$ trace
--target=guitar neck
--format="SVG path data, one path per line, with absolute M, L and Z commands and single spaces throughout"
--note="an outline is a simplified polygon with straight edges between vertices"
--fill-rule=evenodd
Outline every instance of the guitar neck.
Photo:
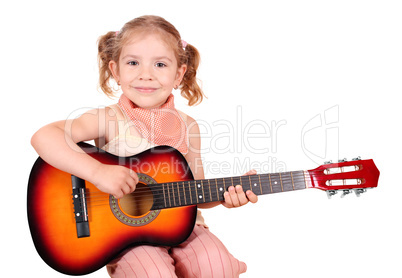
M 311 182 L 308 171 L 293 171 L 289 172 L 232 177 L 213 179 L 194 180 L 174 182 L 159 184 L 157 192 L 154 192 L 154 204 L 152 209 L 159 209 L 193 205 L 220 201 L 224 200 L 223 194 L 231 186 L 241 185 L 244 191 L 250 190 L 257 195 L 262 195 L 304 189 L 308 188 Z

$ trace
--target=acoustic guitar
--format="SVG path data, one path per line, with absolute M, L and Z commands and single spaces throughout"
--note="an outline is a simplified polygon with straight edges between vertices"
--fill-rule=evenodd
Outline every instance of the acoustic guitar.
M 324 189 L 330 197 L 340 190 L 344 195 L 354 191 L 358 196 L 369 188 L 377 187 L 379 172 L 372 160 L 357 160 L 326 164 L 312 170 L 298 171 L 212 179 L 195 180 L 185 159 L 179 151 L 167 146 L 159 146 L 130 157 L 118 157 L 85 143 L 79 143 L 80 147 L 87 153 L 102 163 L 120 165 L 130 168 L 138 174 L 140 180 L 135 191 L 119 199 L 100 191 L 92 184 L 80 178 L 54 168 L 39 157 L 36 161 L 31 172 L 28 185 L 27 210 L 30 230 L 35 247 L 42 259 L 50 266 L 60 272 L 71 275 L 83 275 L 95 271 L 104 266 L 129 246 L 146 244 L 172 246 L 180 244 L 191 234 L 195 223 L 198 204 L 224 200 L 223 194 L 230 185 L 242 185 L 244 190 L 252 190 L 255 194 L 260 195 L 312 188 Z

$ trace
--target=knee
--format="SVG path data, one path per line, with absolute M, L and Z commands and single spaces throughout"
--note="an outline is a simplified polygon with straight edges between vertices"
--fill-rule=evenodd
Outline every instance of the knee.
M 205 253 L 198 254 L 198 260 L 204 262 L 209 261 L 209 269 L 207 264 L 203 265 L 198 277 L 239 277 L 240 274 L 246 272 L 247 268 L 245 263 L 236 259 L 233 255 L 228 252 L 226 248 L 221 249 L 217 248 L 216 249 L 212 248 Z

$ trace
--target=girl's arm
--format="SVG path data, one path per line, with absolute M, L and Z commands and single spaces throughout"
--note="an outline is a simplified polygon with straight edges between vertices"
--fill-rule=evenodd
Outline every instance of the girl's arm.
M 188 116 L 187 119 L 187 123 L 189 130 L 189 151 L 185 157 L 192 171 L 195 180 L 204 179 L 204 172 L 200 154 L 201 142 L 200 133 L 198 125 L 195 120 Z M 247 204 L 249 201 L 253 203 L 257 202 L 258 198 L 253 192 L 249 190 L 244 192 L 241 185 L 236 186 L 230 186 L 227 193 L 226 191 L 224 194 L 225 201 L 221 202 L 214 202 L 202 204 L 198 205 L 199 208 L 211 208 L 221 204 L 228 208 L 238 207 Z M 256 170 L 252 170 L 244 175 L 251 175 L 256 174 Z
M 96 109 L 87 112 L 78 118 L 73 120 L 65 120 L 52 123 L 43 127 L 36 132 L 31 139 L 31 143 L 41 158 L 53 166 L 63 171 L 70 173 L 88 181 L 95 185 L 102 191 L 113 195 L 117 198 L 121 198 L 124 195 L 133 191 L 138 181 L 138 177 L 134 172 L 123 166 L 109 165 L 103 164 L 86 154 L 76 143 L 80 142 L 108 136 L 107 132 L 108 128 L 107 124 L 114 120 L 105 109 Z

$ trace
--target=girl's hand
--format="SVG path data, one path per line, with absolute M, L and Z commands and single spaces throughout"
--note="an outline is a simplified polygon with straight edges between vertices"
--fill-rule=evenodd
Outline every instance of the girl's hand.
M 222 204 L 226 207 L 228 208 L 239 207 L 246 204 L 250 201 L 250 202 L 255 203 L 258 201 L 258 197 L 250 190 L 246 190 L 248 191 L 244 192 L 241 185 L 237 185 L 235 186 L 231 186 L 229 187 L 227 192 L 224 193 L 224 197 L 225 199 L 223 203 Z M 254 170 L 252 170 L 248 172 L 244 175 L 254 175 L 258 173 Z
M 132 170 L 123 166 L 113 165 L 100 164 L 100 165 L 95 172 L 93 180 L 96 187 L 100 190 L 104 192 L 112 195 L 117 199 L 121 198 L 125 195 L 130 193 L 134 191 L 139 180 L 137 174 Z

